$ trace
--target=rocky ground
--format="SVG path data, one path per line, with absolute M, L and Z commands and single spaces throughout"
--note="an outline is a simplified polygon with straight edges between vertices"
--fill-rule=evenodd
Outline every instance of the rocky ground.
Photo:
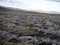
M 0 14 L 0 43 L 1 41 L 0 45 L 60 45 L 60 15 L 58 14 L 51 14 L 47 15 L 49 14 L 45 15 L 42 14 L 38 15 L 24 15 L 26 14 L 22 15 L 10 14 Z

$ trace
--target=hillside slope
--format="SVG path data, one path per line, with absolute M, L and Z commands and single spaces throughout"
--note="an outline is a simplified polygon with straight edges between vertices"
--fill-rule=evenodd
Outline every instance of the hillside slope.
M 60 14 L 56 14 L 46 13 L 40 13 L 31 11 L 19 10 L 15 10 L 11 9 L 1 8 L 0 11 L 0 45 L 4 45 L 2 44 L 7 45 L 60 45 Z

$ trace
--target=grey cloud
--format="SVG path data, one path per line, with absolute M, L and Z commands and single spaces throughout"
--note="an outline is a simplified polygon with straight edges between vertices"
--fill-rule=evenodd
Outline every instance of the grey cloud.
M 60 0 L 47 0 L 49 1 L 60 2 Z

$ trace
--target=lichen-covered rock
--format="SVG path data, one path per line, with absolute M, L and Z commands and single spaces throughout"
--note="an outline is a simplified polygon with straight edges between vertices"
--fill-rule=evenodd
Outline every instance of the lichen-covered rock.
M 0 40 L 3 40 L 14 43 L 20 42 L 21 44 L 21 42 L 24 43 L 22 42 L 27 43 L 33 43 L 37 44 L 35 43 L 39 44 L 43 42 L 47 42 L 47 44 L 52 44 L 55 45 L 53 44 L 57 45 L 60 44 L 60 39 L 59 41 L 56 39 L 51 39 L 47 37 L 48 38 L 41 37 L 37 36 L 39 37 L 35 36 L 34 37 L 32 36 L 21 36 L 14 34 L 12 34 L 8 32 L 4 31 L 0 31 L 0 37 L 1 35 Z

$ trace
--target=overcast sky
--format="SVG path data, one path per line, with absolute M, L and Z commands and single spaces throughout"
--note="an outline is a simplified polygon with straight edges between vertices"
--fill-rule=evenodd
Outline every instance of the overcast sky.
M 21 9 L 32 10 L 37 10 L 50 11 L 55 11 L 60 12 L 60 0 L 0 0 L 0 6 L 12 7 Z

